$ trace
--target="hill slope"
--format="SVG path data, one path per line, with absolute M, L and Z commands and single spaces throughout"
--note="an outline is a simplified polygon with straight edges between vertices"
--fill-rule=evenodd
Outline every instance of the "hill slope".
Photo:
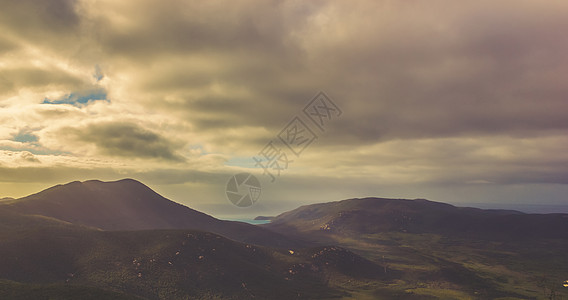
M 355 199 L 304 206 L 277 216 L 268 224 L 261 226 L 219 220 L 166 199 L 135 180 L 122 180 L 115 182 L 86 181 L 57 186 L 24 198 L 3 200 L 0 206 L 0 280 L 0 296 L 33 298 L 39 295 L 89 295 L 93 298 L 115 297 L 129 299 L 219 299 L 277 299 L 350 297 L 376 299 L 532 299 L 544 295 L 565 295 L 559 290 L 568 270 L 564 263 L 568 258 L 568 214 L 532 215 L 514 211 L 462 208 L 433 201 L 372 198 Z M 298 238 L 320 246 L 309 248 L 307 243 L 297 243 Z
M 238 241 L 278 247 L 285 247 L 298 246 L 297 242 L 268 230 L 252 225 L 240 222 L 222 221 L 167 199 L 158 194 L 140 182 L 130 179 L 111 182 L 105 182 L 94 180 L 83 182 L 78 181 L 52 187 L 38 193 L 22 198 L 0 202 L 0 209 L 24 215 L 38 215 L 53 218 L 74 224 L 92 227 L 104 230 L 137 230 L 160 229 L 196 229 L 216 233 Z
M 50 220 L 43 223 L 41 219 L 26 226 L 11 227 L 7 225 L 0 228 L 0 258 L 0 296 L 10 299 L 40 299 L 51 295 L 56 299 L 135 299 L 215 299 L 221 298 L 238 299 L 314 299 L 340 296 L 344 293 L 327 284 L 330 278 L 347 278 L 351 280 L 373 280 L 382 278 L 381 267 L 344 249 L 337 247 L 309 248 L 293 252 L 232 241 L 212 233 L 190 230 L 101 231 Z M 21 216 L 25 222 L 35 217 Z M 365 270 L 360 274 L 355 274 L 353 270 Z M 17 219 L 18 215 L 12 215 L 12 220 Z
M 432 233 L 450 236 L 496 238 L 528 238 L 532 237 L 547 238 L 568 238 L 568 214 L 527 214 L 516 211 L 504 210 L 487 210 L 472 208 L 457 207 L 447 204 L 420 199 L 414 200 L 375 198 L 363 198 L 303 206 L 297 209 L 282 214 L 273 219 L 271 223 L 263 226 L 281 232 L 328 232 L 348 234 L 369 234 L 383 232 Z
M 269 223 L 262 226 L 312 242 L 339 245 L 385 266 L 385 273 L 399 273 L 400 278 L 388 285 L 377 285 L 357 295 L 374 299 L 559 299 L 568 295 L 568 291 L 562 284 L 568 271 L 568 267 L 565 263 L 568 259 L 568 214 L 526 214 L 515 211 L 466 208 L 421 199 L 415 200 L 372 198 L 364 198 L 309 205 L 279 215 Z

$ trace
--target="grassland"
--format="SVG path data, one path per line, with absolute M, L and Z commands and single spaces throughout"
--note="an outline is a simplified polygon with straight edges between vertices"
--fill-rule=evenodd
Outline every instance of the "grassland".
M 361 255 L 385 266 L 384 270 L 390 279 L 382 282 L 359 287 L 350 291 L 353 295 L 344 299 L 568 299 L 568 288 L 564 288 L 562 284 L 568 276 L 568 240 L 533 240 L 529 243 L 518 241 L 510 241 L 468 240 L 444 237 L 431 234 L 413 234 L 397 232 L 388 232 L 365 235 L 339 235 L 329 234 L 324 237 L 320 236 L 319 240 L 328 239 Z

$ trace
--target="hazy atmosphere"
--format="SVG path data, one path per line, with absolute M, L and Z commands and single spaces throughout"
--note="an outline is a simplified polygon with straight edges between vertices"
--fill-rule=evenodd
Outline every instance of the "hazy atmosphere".
M 305 204 L 364 196 L 422 198 L 452 203 L 568 204 L 568 84 L 568 1 L 559 1 L 198 1 L 0 0 L 0 197 L 23 197 L 53 185 L 75 180 L 136 178 L 167 198 L 216 216 L 273 214 Z M 287 166 L 272 178 L 253 159 L 297 117 L 311 128 L 314 137 L 297 156 L 280 143 L 281 151 L 287 151 Z M 261 200 L 253 208 L 235 208 L 226 198 L 225 187 L 232 174 L 250 171 L 262 182 Z M 337 108 L 311 121 L 304 109 L 322 91 Z

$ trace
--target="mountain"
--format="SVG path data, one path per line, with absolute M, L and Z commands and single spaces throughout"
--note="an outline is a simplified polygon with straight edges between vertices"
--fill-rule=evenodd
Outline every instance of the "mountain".
M 161 229 L 192 229 L 206 231 L 219 234 L 238 241 L 285 248 L 298 246 L 298 242 L 284 236 L 250 224 L 238 222 L 219 220 L 213 217 L 167 199 L 143 184 L 133 179 L 125 179 L 108 183 L 96 180 L 81 182 L 77 181 L 62 185 L 58 185 L 29 196 L 17 199 L 0 202 L 0 210 L 26 215 L 38 215 L 78 225 L 86 226 L 104 230 L 138 230 Z
M 456 207 L 449 204 L 420 199 L 413 200 L 376 198 L 363 198 L 303 206 L 294 210 L 282 214 L 263 226 L 279 232 L 317 232 L 342 234 L 346 235 L 355 234 L 369 234 L 383 232 L 430 233 L 456 237 L 476 237 L 505 239 L 520 238 L 568 238 L 568 214 L 527 214 L 510 210 L 487 210 L 464 207 Z
M 0 205 L 0 299 L 344 299 L 553 299 L 568 296 L 563 284 L 568 273 L 568 225 L 568 214 L 527 214 L 516 211 L 466 208 L 420 199 L 413 200 L 374 198 L 353 199 L 304 206 L 277 216 L 268 224 L 258 226 L 237 222 L 222 221 L 166 199 L 138 181 L 127 179 L 114 182 L 88 181 L 60 185 L 20 199 L 5 199 Z
M 123 180 L 114 182 L 88 181 L 59 185 L 27 197 L 7 201 L 0 206 L 0 299 L 241 299 L 321 299 L 340 298 L 349 294 L 341 285 L 348 281 L 349 286 L 362 285 L 388 278 L 382 266 L 341 247 L 335 246 L 306 247 L 280 234 L 246 223 L 222 221 L 166 199 L 135 180 Z M 203 230 L 222 232 L 224 236 Z M 280 247 L 261 246 L 274 244 Z
M 370 260 L 383 265 L 385 274 L 395 273 L 396 279 L 386 284 L 370 285 L 369 290 L 358 290 L 360 298 L 377 299 L 558 299 L 568 296 L 568 290 L 562 286 L 568 272 L 568 251 L 568 214 L 527 214 L 510 210 L 488 210 L 460 207 L 422 199 L 410 200 L 403 199 L 363 198 L 316 204 L 303 206 L 278 216 L 269 223 L 260 226 L 314 243 L 339 245 Z

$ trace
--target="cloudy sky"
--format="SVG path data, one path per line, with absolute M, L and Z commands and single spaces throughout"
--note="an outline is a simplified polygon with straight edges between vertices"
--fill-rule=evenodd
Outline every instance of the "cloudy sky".
M 489 1 L 228 1 L 142 0 L 122 1 L 100 0 L 0 0 L 0 196 L 21 197 L 58 183 L 91 179 L 114 180 L 128 177 L 138 179 L 171 199 L 219 216 L 234 214 L 270 214 L 302 204 L 367 196 L 421 198 L 456 203 L 568 204 L 568 38 L 568 2 L 511 0 Z M 232 174 L 251 171 L 263 184 L 261 201 L 251 209 L 237 209 L 225 198 L 225 186 Z M 317 137 L 297 156 L 277 138 L 297 116 Z M 273 181 L 254 160 L 270 141 L 290 162 Z M 328 110 L 321 129 L 302 111 L 321 90 L 342 112 Z

